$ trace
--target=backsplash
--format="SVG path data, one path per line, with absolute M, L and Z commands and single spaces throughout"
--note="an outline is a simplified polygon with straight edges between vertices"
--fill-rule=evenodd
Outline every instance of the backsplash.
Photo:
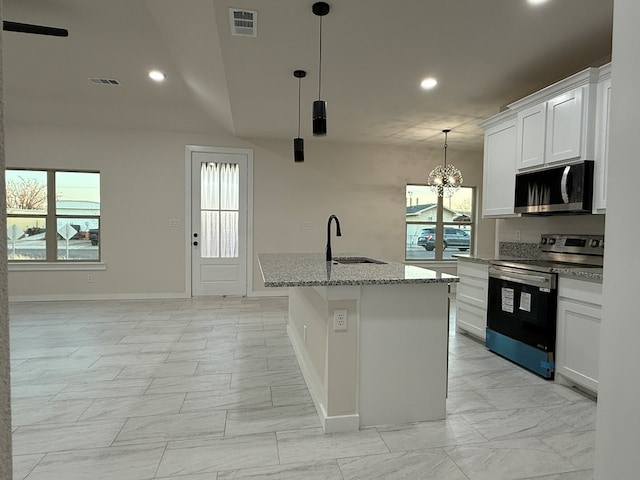
M 500 243 L 504 242 L 507 243 L 516 242 L 525 244 L 532 243 L 538 244 L 541 234 L 548 234 L 552 233 L 563 234 L 584 234 L 603 235 L 605 228 L 605 215 L 572 215 L 567 216 L 533 216 L 514 218 L 496 220 L 496 240 Z
M 508 242 L 500 241 L 499 244 L 499 251 L 498 253 L 500 257 L 521 258 L 537 259 L 540 255 L 539 243 Z

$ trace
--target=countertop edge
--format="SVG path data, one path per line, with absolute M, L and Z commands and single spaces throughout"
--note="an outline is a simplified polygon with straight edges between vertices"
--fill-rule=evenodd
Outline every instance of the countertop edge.
M 313 287 L 346 286 L 373 285 L 400 285 L 421 284 L 444 283 L 459 283 L 459 277 L 453 275 L 447 278 L 425 279 L 395 279 L 373 280 L 354 280 L 318 281 L 284 281 L 280 282 L 272 281 L 268 282 L 264 281 L 264 287 Z

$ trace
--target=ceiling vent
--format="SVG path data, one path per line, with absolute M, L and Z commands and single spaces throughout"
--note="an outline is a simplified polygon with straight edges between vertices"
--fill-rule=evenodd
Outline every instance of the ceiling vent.
M 233 36 L 238 36 L 257 37 L 257 11 L 239 9 L 229 8 L 231 32 Z
M 89 80 L 93 83 L 101 85 L 114 85 L 118 86 L 122 84 L 118 80 L 114 79 L 100 78 L 89 78 Z

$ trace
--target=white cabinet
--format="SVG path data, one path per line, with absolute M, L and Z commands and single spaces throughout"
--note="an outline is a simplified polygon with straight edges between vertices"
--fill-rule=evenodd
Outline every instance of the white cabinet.
M 593 159 L 596 100 L 596 85 L 599 72 L 598 68 L 589 68 L 583 71 L 527 97 L 509 105 L 508 108 L 517 112 L 517 143 L 516 162 L 518 171 L 562 163 Z
M 456 322 L 457 328 L 466 332 L 484 341 L 486 333 L 486 316 L 488 299 L 487 295 L 488 287 L 488 264 L 475 263 L 462 260 L 458 260 L 457 267 L 457 276 L 461 277 L 457 286 L 456 301 Z
M 597 91 L 595 155 L 593 213 L 606 213 L 607 189 L 608 153 L 609 149 L 610 117 L 611 83 L 611 65 L 610 64 L 601 68 Z
M 542 103 L 528 108 L 518 113 L 517 120 L 517 153 L 516 157 L 518 170 L 534 167 L 542 166 L 545 162 L 546 108 L 546 103 Z
M 583 86 L 560 95 L 547 102 L 545 156 L 545 163 L 554 163 L 581 159 L 585 159 L 583 140 L 583 135 L 586 131 L 585 123 L 588 119 L 582 114 L 585 107 L 596 108 L 583 100 L 583 95 L 587 94 L 594 87 L 588 86 Z
M 488 120 L 481 125 L 485 129 L 484 144 L 483 175 L 483 196 L 482 211 L 483 217 L 499 217 L 514 216 L 515 163 L 516 157 L 516 118 L 514 112 L 507 112 L 507 114 L 500 114 Z
M 516 173 L 585 160 L 595 160 L 593 213 L 605 213 L 609 130 L 609 108 L 611 89 L 611 67 L 610 63 L 600 68 L 588 68 L 507 106 L 507 110 L 484 121 L 480 125 L 485 131 L 482 217 L 504 217 L 515 216 L 513 195 Z
M 560 277 L 558 284 L 557 330 L 556 349 L 556 381 L 574 383 L 596 393 L 598 388 L 599 348 L 600 339 L 602 294 L 602 284 L 586 280 L 581 280 L 572 278 Z

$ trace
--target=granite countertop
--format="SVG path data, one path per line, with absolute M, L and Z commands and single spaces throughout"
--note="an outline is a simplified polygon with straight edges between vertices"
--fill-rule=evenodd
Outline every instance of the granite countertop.
M 511 261 L 516 260 L 523 259 L 523 257 L 508 256 L 502 255 L 498 256 L 492 255 L 482 255 L 460 254 L 453 254 L 452 256 L 458 260 L 467 262 L 472 263 L 485 264 L 487 265 L 493 261 Z
M 579 279 L 589 280 L 602 283 L 603 279 L 603 268 L 590 268 L 586 269 L 578 267 L 576 268 L 556 268 L 552 270 L 561 276 L 578 278 Z
M 457 276 L 437 272 L 424 268 L 394 262 L 374 263 L 361 263 L 343 264 L 335 262 L 326 262 L 324 253 L 264 253 L 258 255 L 259 264 L 261 269 L 265 287 L 326 286 L 355 285 L 409 284 L 426 283 L 450 283 L 460 281 Z M 344 258 L 363 257 L 359 255 L 334 255 L 334 258 L 340 257 Z M 373 261 L 384 262 L 374 258 Z
M 552 268 L 551 271 L 560 275 L 570 277 L 600 282 L 602 282 L 603 276 L 603 268 L 598 268 L 571 267 L 569 268 Z M 482 264 L 486 264 L 487 265 L 493 261 L 504 260 L 516 260 L 519 258 L 501 256 L 497 257 L 470 255 L 453 255 L 460 261 Z

